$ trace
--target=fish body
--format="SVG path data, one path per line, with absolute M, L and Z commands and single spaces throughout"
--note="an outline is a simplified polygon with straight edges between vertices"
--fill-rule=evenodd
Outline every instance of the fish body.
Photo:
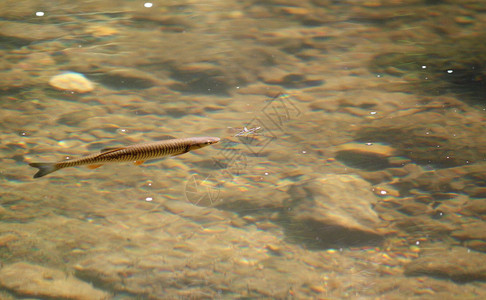
M 102 149 L 101 152 L 77 158 L 55 162 L 47 162 L 31 163 L 28 165 L 40 169 L 33 177 L 39 178 L 63 168 L 80 166 L 85 165 L 93 169 L 107 163 L 134 162 L 137 166 L 147 160 L 179 155 L 213 144 L 217 143 L 221 140 L 216 137 L 190 137 L 192 138 L 171 139 L 154 142 L 137 144 L 124 147 Z

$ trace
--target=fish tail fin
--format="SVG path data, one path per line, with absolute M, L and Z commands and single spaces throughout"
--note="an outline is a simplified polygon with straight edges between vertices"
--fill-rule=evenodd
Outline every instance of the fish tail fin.
M 29 165 L 33 167 L 38 168 L 39 170 L 33 177 L 33 178 L 37 178 L 42 177 L 53 172 L 54 172 L 60 168 L 56 166 L 56 163 L 30 163 Z

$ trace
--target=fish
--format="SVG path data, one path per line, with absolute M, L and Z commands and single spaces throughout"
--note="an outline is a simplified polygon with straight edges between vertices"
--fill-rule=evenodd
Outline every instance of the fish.
M 30 166 L 39 169 L 33 178 L 39 178 L 64 168 L 86 165 L 91 169 L 97 168 L 107 163 L 132 162 L 136 165 L 140 165 L 147 160 L 179 155 L 217 143 L 221 140 L 217 137 L 191 137 L 187 138 L 174 138 L 153 142 L 143 143 L 122 147 L 104 148 L 98 153 L 91 154 L 77 158 L 69 159 L 56 162 L 35 162 L 29 163 Z

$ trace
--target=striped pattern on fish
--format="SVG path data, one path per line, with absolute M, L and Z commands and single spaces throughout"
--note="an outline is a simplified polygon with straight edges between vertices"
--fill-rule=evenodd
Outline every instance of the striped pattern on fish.
M 93 169 L 101 166 L 106 163 L 133 162 L 138 166 L 147 160 L 161 158 L 168 156 L 175 156 L 213 144 L 217 143 L 221 140 L 216 137 L 190 137 L 192 138 L 171 139 L 154 142 L 137 144 L 124 147 L 102 149 L 101 152 L 81 157 L 57 162 L 31 163 L 28 165 L 40 169 L 33 177 L 38 178 L 64 168 L 86 165 Z

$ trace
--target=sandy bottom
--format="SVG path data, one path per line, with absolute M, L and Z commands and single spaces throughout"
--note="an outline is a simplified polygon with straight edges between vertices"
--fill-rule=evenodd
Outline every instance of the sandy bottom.
M 79 2 L 56 5 L 44 3 L 44 17 L 32 11 L 33 0 L 23 4 L 0 9 L 1 66 L 0 97 L 1 158 L 0 165 L 0 295 L 4 300 L 28 297 L 66 299 L 267 298 L 362 298 L 385 299 L 457 297 L 486 298 L 486 222 L 485 128 L 482 104 L 446 90 L 431 94 L 418 89 L 431 73 L 407 73 L 392 65 L 382 73 L 371 72 L 370 62 L 389 52 L 414 53 L 428 44 L 439 43 L 445 34 L 458 39 L 482 30 L 486 15 L 473 4 L 404 5 L 401 0 L 387 6 L 381 1 L 327 3 L 272 1 L 264 5 L 218 0 L 204 5 L 191 1 L 179 1 L 147 7 L 132 1 Z M 67 168 L 35 180 L 29 162 L 52 161 L 96 152 L 103 148 L 164 139 L 168 137 L 217 136 L 222 142 L 180 156 L 134 166 L 126 163 L 106 165 L 97 169 Z M 58 78 L 67 71 L 74 77 Z

